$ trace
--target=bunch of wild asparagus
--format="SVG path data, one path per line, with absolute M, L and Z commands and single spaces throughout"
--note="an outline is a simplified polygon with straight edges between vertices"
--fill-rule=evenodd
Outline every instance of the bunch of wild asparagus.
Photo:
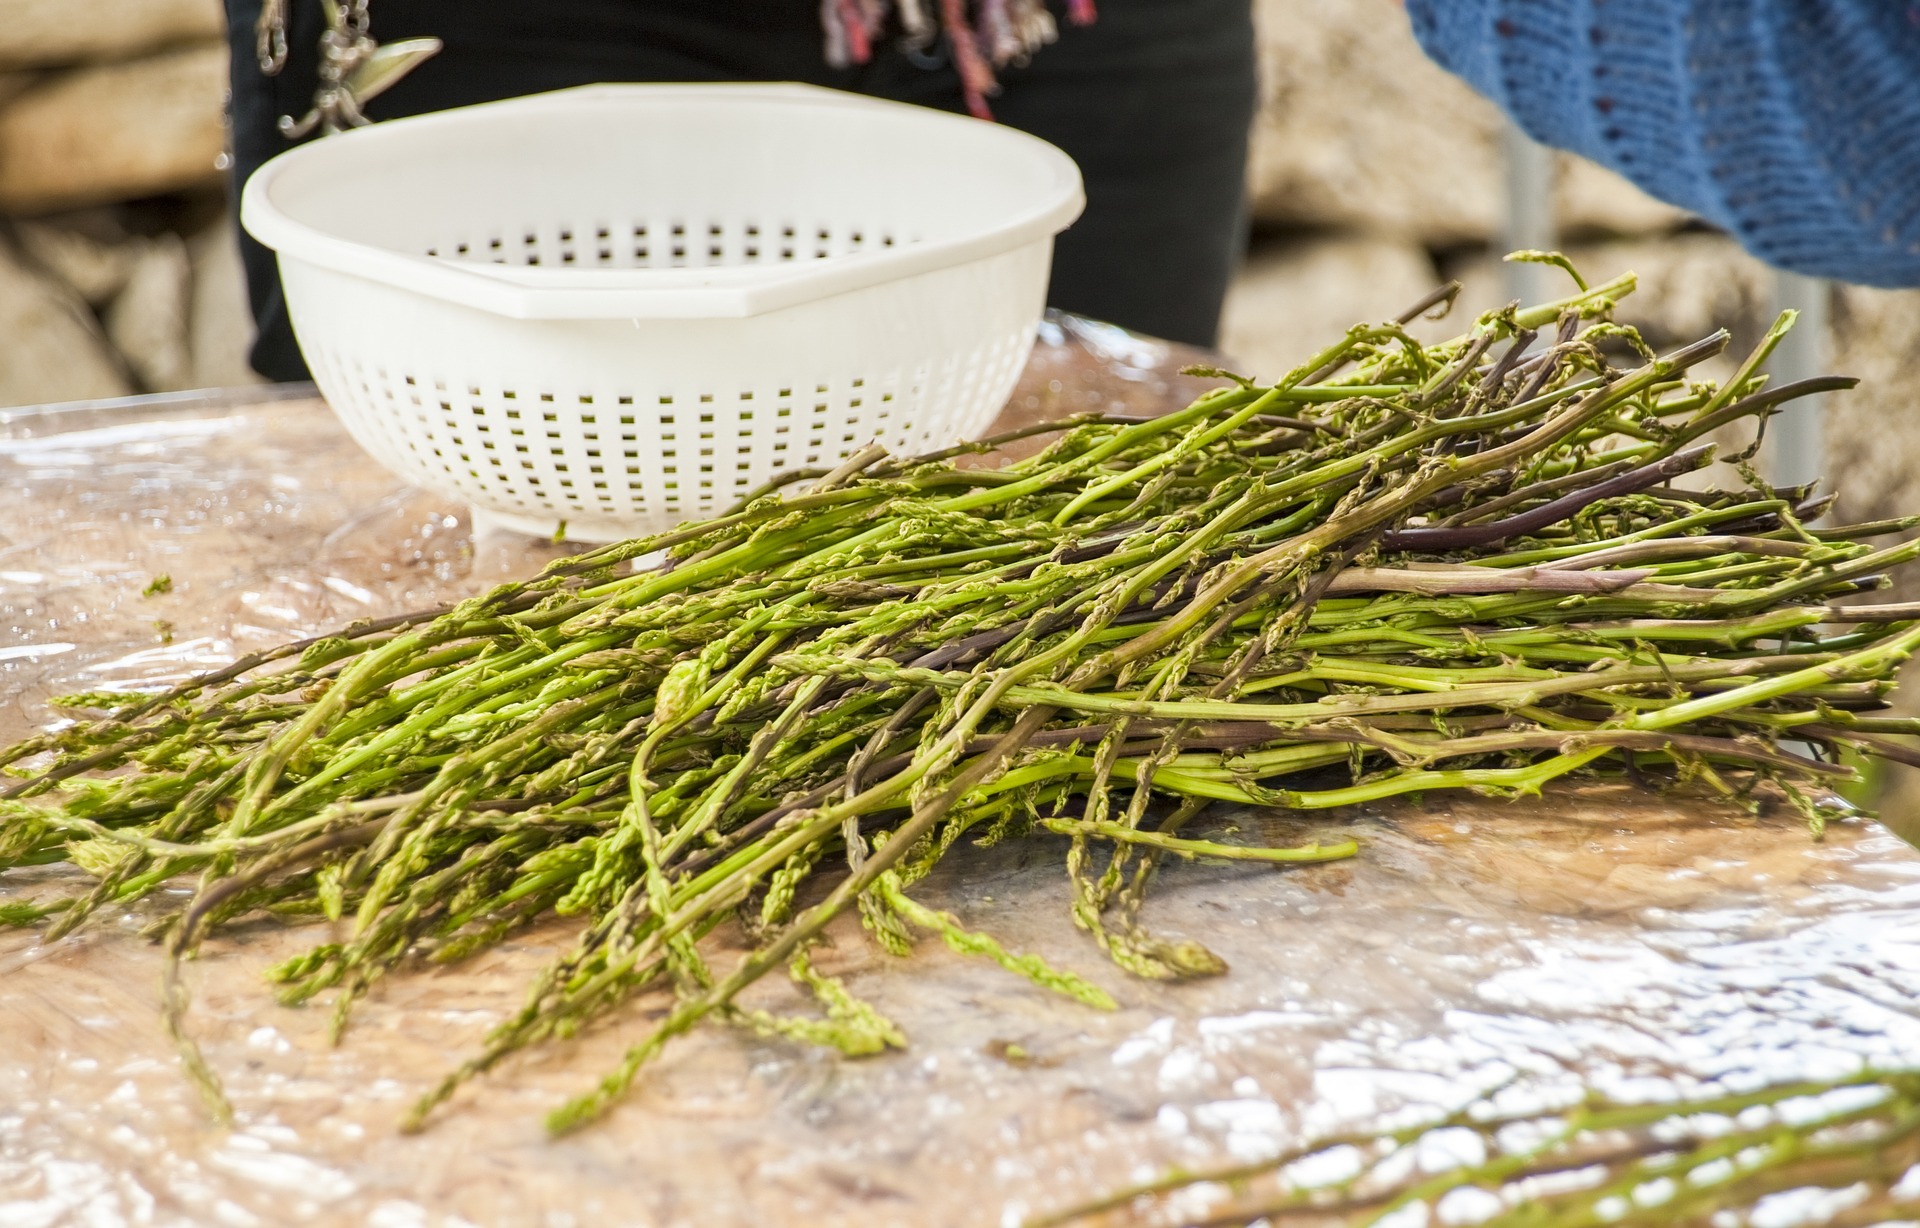
M 1768 388 L 1758 368 L 1788 322 L 1718 387 L 1686 375 L 1727 343 L 1723 333 L 1660 357 L 1606 317 L 1629 277 L 1538 308 L 1490 313 L 1454 342 L 1423 347 L 1397 323 L 1355 328 L 1270 388 L 1235 382 L 1150 422 L 1078 417 L 1038 457 L 996 470 L 864 450 L 799 494 L 762 493 L 724 517 L 586 553 L 456 606 L 364 623 L 243 660 L 164 694 L 70 696 L 95 715 L 0 753 L 15 777 L 0 802 L 0 869 L 70 860 L 98 880 L 83 894 L 5 904 L 0 917 L 61 932 L 197 870 L 198 894 L 155 927 L 168 948 L 167 1013 L 189 1069 L 222 1109 L 216 1082 L 185 1033 L 179 962 L 213 926 L 252 913 L 352 920 L 274 974 L 286 1003 L 332 994 L 338 1027 L 371 984 L 410 960 L 456 961 L 553 912 L 586 919 L 576 947 L 537 978 L 522 1008 L 413 1111 L 417 1125 L 464 1080 L 525 1045 L 570 1033 L 644 987 L 670 988 L 677 1004 L 617 1071 L 550 1119 L 561 1130 L 601 1113 L 666 1041 L 710 1016 L 863 1054 L 904 1042 L 894 1025 L 809 963 L 809 944 L 849 908 L 893 952 L 924 931 L 1097 1006 L 1106 994 L 915 901 L 911 889 L 958 840 L 1043 832 L 1063 837 L 1075 919 L 1129 972 L 1166 979 L 1222 970 L 1203 945 L 1159 940 L 1140 921 L 1144 889 L 1165 854 L 1308 863 L 1353 855 L 1350 841 L 1261 849 L 1182 833 L 1211 800 L 1315 810 L 1447 787 L 1528 796 L 1557 778 L 1611 776 L 1798 804 L 1817 824 L 1823 785 L 1849 778 L 1857 751 L 1913 758 L 1895 739 L 1920 723 L 1871 714 L 1920 638 L 1920 607 L 1838 603 L 1920 553 L 1920 543 L 1869 545 L 1915 521 L 1813 528 L 1826 502 L 1807 490 L 1769 490 L 1742 465 L 1744 489 L 1704 492 L 1679 484 L 1713 457 L 1703 439 L 1845 379 Z M 783 965 L 820 1000 L 819 1014 L 780 1016 L 735 1005 L 742 987 Z M 735 967 L 710 968 L 700 939 L 729 920 L 745 925 L 754 947 Z

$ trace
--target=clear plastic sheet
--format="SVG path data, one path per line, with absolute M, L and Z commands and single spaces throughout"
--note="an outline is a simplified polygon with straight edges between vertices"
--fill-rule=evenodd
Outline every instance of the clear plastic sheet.
M 1112 1014 L 1085 1009 L 927 941 L 906 961 L 882 955 L 846 924 L 819 961 L 903 1025 L 910 1050 L 858 1062 L 713 1026 L 674 1044 L 608 1121 L 558 1142 L 542 1135 L 543 1111 L 597 1079 L 661 1015 L 661 1001 L 642 998 L 578 1039 L 515 1057 L 462 1093 L 423 1136 L 398 1135 L 398 1114 L 516 1004 L 529 977 L 573 932 L 556 921 L 464 965 L 395 976 L 376 989 L 338 1049 L 326 1043 L 327 1010 L 278 1007 L 259 975 L 268 964 L 323 938 L 319 929 L 249 924 L 211 942 L 192 970 L 192 1026 L 237 1105 L 237 1128 L 214 1129 L 176 1065 L 157 1016 L 158 951 L 136 935 L 144 909 L 51 945 L 30 931 L 0 931 L 0 1225 L 366 1224 L 381 1225 L 999 1225 L 1162 1172 L 1273 1153 L 1315 1134 L 1453 1108 L 1492 1088 L 1515 1106 L 1593 1089 L 1656 1097 L 1920 1058 L 1920 855 L 1873 823 L 1844 821 L 1815 843 L 1795 817 L 1757 818 L 1614 790 L 1507 804 L 1461 798 L 1303 818 L 1269 812 L 1222 813 L 1214 820 L 1277 842 L 1347 831 L 1365 842 L 1356 861 L 1302 869 L 1170 864 L 1149 903 L 1149 922 L 1170 936 L 1202 938 L 1233 966 L 1226 977 L 1176 986 L 1127 979 L 1070 924 L 1058 842 L 1042 838 L 951 856 L 923 898 L 1102 984 L 1121 1004 Z M 462 507 L 400 486 L 354 447 L 318 403 L 178 399 L 144 406 L 0 413 L 0 740 L 54 720 L 44 700 L 70 690 L 152 686 L 341 621 L 457 598 L 558 553 L 551 543 L 469 539 Z M 1052 318 L 1002 426 L 1083 411 L 1159 412 L 1201 386 L 1171 374 L 1193 355 L 1080 320 Z M 45 891 L 63 869 L 0 878 L 0 902 Z M 1144 1222 L 1178 1222 L 1222 1191 L 1203 1190 Z M 787 985 L 761 984 L 757 1003 L 800 1009 Z M 172 591 L 141 595 L 163 573 Z

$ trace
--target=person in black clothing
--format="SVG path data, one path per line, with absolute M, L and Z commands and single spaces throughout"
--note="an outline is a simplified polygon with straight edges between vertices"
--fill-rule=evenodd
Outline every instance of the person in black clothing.
M 994 119 L 1053 142 L 1077 161 L 1085 179 L 1088 210 L 1056 244 L 1049 301 L 1054 306 L 1176 341 L 1213 345 L 1226 286 L 1244 242 L 1247 135 L 1257 102 L 1250 0 L 1100 0 L 1097 21 L 1063 29 L 1056 43 L 999 73 L 1000 91 L 990 99 Z M 824 56 L 820 0 L 373 0 L 373 34 L 383 43 L 428 36 L 443 39 L 444 49 L 367 106 L 374 121 L 602 81 L 797 81 L 948 110 L 967 109 L 948 39 L 917 46 L 902 38 L 877 43 L 865 65 L 833 68 Z M 306 114 L 314 93 L 321 14 L 312 0 L 291 0 L 287 66 L 273 78 L 260 72 L 254 39 L 262 0 L 227 0 L 232 56 L 231 110 L 234 187 L 289 144 L 275 126 L 279 116 Z M 257 335 L 251 362 L 266 377 L 285 381 L 308 377 L 287 320 L 272 253 L 241 236 Z

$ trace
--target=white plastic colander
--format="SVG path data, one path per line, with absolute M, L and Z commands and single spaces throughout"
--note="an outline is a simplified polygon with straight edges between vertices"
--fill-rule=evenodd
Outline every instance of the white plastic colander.
M 242 223 L 277 253 L 293 327 L 318 384 L 358 443 L 412 482 L 471 502 L 478 531 L 490 524 L 593 542 L 643 534 L 719 511 L 786 468 L 829 465 L 876 439 L 897 454 L 924 451 L 978 434 L 993 418 L 1021 372 L 1043 309 L 1053 238 L 1084 204 L 1076 167 L 1055 147 L 1007 128 L 930 110 L 795 85 L 613 85 L 587 87 L 384 123 L 297 148 L 269 162 L 245 185 Z

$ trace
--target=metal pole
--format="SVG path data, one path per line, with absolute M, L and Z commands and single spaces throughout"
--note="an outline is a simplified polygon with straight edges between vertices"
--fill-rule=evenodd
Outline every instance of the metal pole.
M 1798 310 L 1799 320 L 1775 350 L 1767 366 L 1773 384 L 1782 384 L 1826 373 L 1832 285 L 1824 280 L 1776 270 L 1773 277 L 1769 321 L 1784 309 Z M 1775 486 L 1798 486 L 1827 476 L 1823 425 L 1825 396 L 1811 396 L 1792 402 L 1768 425 L 1767 480 Z
M 1497 257 L 1518 250 L 1549 250 L 1558 244 L 1553 204 L 1556 170 L 1554 151 L 1534 141 L 1510 119 L 1503 128 L 1502 149 L 1505 165 L 1506 211 Z M 1506 297 L 1528 306 L 1557 298 L 1555 278 L 1563 275 L 1549 266 L 1527 263 L 1507 263 L 1502 266 Z

